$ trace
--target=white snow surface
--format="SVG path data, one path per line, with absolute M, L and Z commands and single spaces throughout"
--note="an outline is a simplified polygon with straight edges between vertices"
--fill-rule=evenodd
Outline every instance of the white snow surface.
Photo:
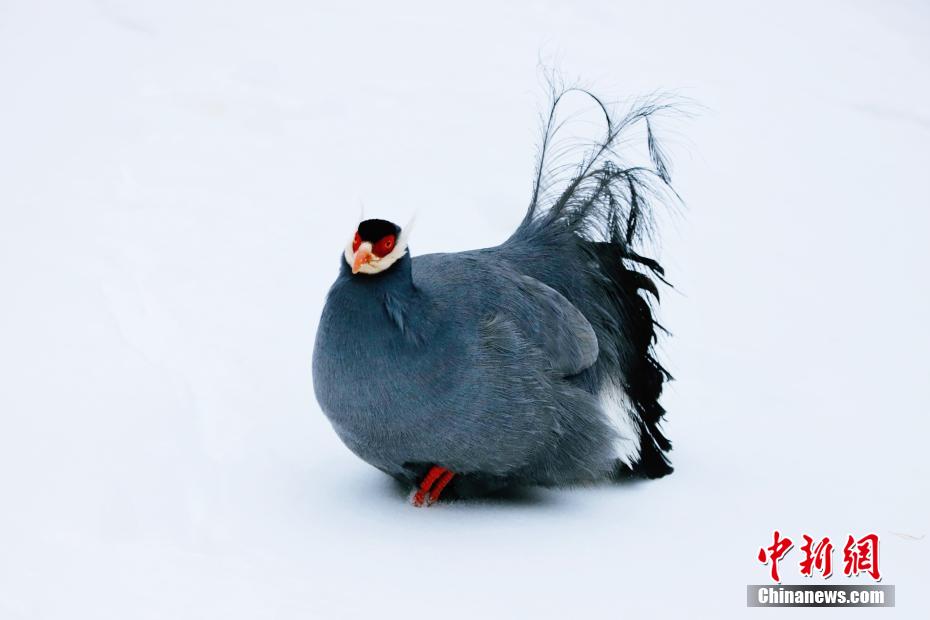
M 25 618 L 653 618 L 790 617 L 798 610 L 746 610 L 745 584 L 768 582 L 768 569 L 755 558 L 777 528 L 790 537 L 879 533 L 883 583 L 897 586 L 896 618 L 929 618 L 928 416 L 930 165 L 930 9 L 925 2 L 786 2 L 366 3 L 81 0 L 50 2 L 5 0 L 0 9 L 0 618 Z M 309 364 L 317 319 L 360 209 L 402 223 L 417 212 L 411 252 L 453 251 L 500 243 L 515 226 L 527 205 L 544 92 L 539 61 L 615 100 L 665 89 L 703 105 L 694 119 L 661 123 L 685 209 L 663 220 L 659 256 L 677 289 L 664 291 L 660 319 L 675 335 L 661 341 L 660 355 L 676 378 L 664 395 L 676 473 L 659 481 L 558 490 L 529 490 L 515 498 L 414 508 L 385 476 L 357 459 L 340 443 L 314 400 Z M 785 583 L 800 582 L 798 542 L 781 567 Z M 856 615 L 836 608 L 811 612 L 821 618 Z

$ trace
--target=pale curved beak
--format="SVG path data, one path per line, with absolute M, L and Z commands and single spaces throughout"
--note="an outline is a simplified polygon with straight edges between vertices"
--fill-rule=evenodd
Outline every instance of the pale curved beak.
M 357 274 L 363 265 L 369 263 L 373 257 L 372 251 L 372 244 L 368 242 L 363 242 L 353 256 L 352 274 Z

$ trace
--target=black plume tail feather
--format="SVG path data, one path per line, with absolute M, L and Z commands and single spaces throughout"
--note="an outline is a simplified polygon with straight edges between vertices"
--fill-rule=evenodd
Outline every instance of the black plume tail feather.
M 659 401 L 663 386 L 671 377 L 657 360 L 653 349 L 658 330 L 665 331 L 654 319 L 649 297 L 658 302 L 659 294 L 655 278 L 668 285 L 660 263 L 633 250 L 634 246 L 650 238 L 654 231 L 652 203 L 680 205 L 680 198 L 671 186 L 670 167 L 656 137 L 651 119 L 664 113 L 679 112 L 678 107 L 653 98 L 640 101 L 624 116 L 615 118 L 603 102 L 586 90 L 569 88 L 559 91 L 553 90 L 552 104 L 544 121 L 544 130 L 530 204 L 526 216 L 510 240 L 534 243 L 580 243 L 581 249 L 595 261 L 601 299 L 607 299 L 615 328 L 609 337 L 616 340 L 607 347 L 605 367 L 598 371 L 617 373 L 637 414 L 641 441 L 640 461 L 630 468 L 618 463 L 617 476 L 636 475 L 654 478 L 671 473 L 672 468 L 665 455 L 672 445 L 659 426 L 665 412 Z M 557 172 L 566 168 L 550 165 L 549 159 L 559 127 L 555 116 L 563 98 L 573 92 L 588 96 L 603 114 L 607 127 L 605 138 L 592 144 L 570 177 L 559 179 Z M 636 125 L 644 125 L 650 166 L 624 165 L 615 149 L 624 134 Z M 550 190 L 557 185 L 563 188 L 557 194 Z
M 655 358 L 653 348 L 659 327 L 653 318 L 652 308 L 643 293 L 651 294 L 657 301 L 658 295 L 656 284 L 648 275 L 630 268 L 626 265 L 622 245 L 594 241 L 590 247 L 608 281 L 606 288 L 611 292 L 607 296 L 617 316 L 620 330 L 617 336 L 621 341 L 621 348 L 628 353 L 619 361 L 623 371 L 623 385 L 637 414 L 640 438 L 640 460 L 631 468 L 630 473 L 655 478 L 670 474 L 673 470 L 665 455 L 672 447 L 670 441 L 661 430 L 660 423 L 666 411 L 659 402 L 664 383 L 673 378 Z
M 678 204 L 681 200 L 671 185 L 670 169 L 665 153 L 656 137 L 651 118 L 681 112 L 680 106 L 665 102 L 657 96 L 635 102 L 624 116 L 615 117 L 606 104 L 589 91 L 578 88 L 567 88 L 560 91 L 553 89 L 551 105 L 543 123 L 543 135 L 535 172 L 530 204 L 524 217 L 511 239 L 529 239 L 550 234 L 555 230 L 574 233 L 590 241 L 606 241 L 629 248 L 653 233 L 652 203 Z M 607 130 L 604 138 L 591 144 L 577 165 L 571 166 L 560 161 L 576 150 L 572 149 L 557 150 L 556 140 L 562 125 L 557 122 L 559 107 L 566 96 L 575 92 L 591 99 L 603 115 Z M 637 125 L 644 125 L 650 166 L 626 164 L 616 149 Z M 642 261 L 661 276 L 661 268 L 655 262 L 631 252 L 630 259 Z

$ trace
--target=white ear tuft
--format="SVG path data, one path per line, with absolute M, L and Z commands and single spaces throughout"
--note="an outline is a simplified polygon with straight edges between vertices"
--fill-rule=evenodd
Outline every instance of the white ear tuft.
M 417 215 L 415 211 L 410 217 L 405 226 L 401 230 L 400 236 L 397 243 L 397 246 L 406 249 L 410 235 L 414 226 Z

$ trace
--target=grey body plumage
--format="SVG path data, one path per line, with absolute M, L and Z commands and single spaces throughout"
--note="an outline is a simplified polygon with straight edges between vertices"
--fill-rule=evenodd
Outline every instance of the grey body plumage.
M 658 264 L 635 253 L 632 248 L 648 218 L 646 198 L 660 196 L 668 181 L 666 167 L 654 142 L 649 117 L 663 107 L 653 104 L 640 107 L 617 123 L 608 115 L 609 137 L 586 156 L 563 192 L 544 205 L 542 186 L 558 96 L 554 99 L 530 209 L 517 231 L 500 246 L 459 253 L 410 256 L 405 244 L 394 251 L 383 269 L 352 273 L 378 263 L 378 254 L 394 247 L 376 244 L 384 229 L 368 240 L 357 236 L 328 295 L 318 330 L 313 359 L 313 378 L 317 399 L 342 441 L 360 458 L 398 479 L 416 484 L 430 467 L 439 466 L 455 473 L 447 494 L 472 495 L 514 485 L 555 485 L 637 474 L 655 478 L 671 471 L 664 454 L 671 446 L 657 426 L 664 412 L 657 401 L 667 374 L 651 355 L 656 326 L 643 292 L 658 296 L 650 274 L 662 276 Z M 622 129 L 637 121 L 646 121 L 653 168 L 621 167 L 612 162 L 612 146 Z

